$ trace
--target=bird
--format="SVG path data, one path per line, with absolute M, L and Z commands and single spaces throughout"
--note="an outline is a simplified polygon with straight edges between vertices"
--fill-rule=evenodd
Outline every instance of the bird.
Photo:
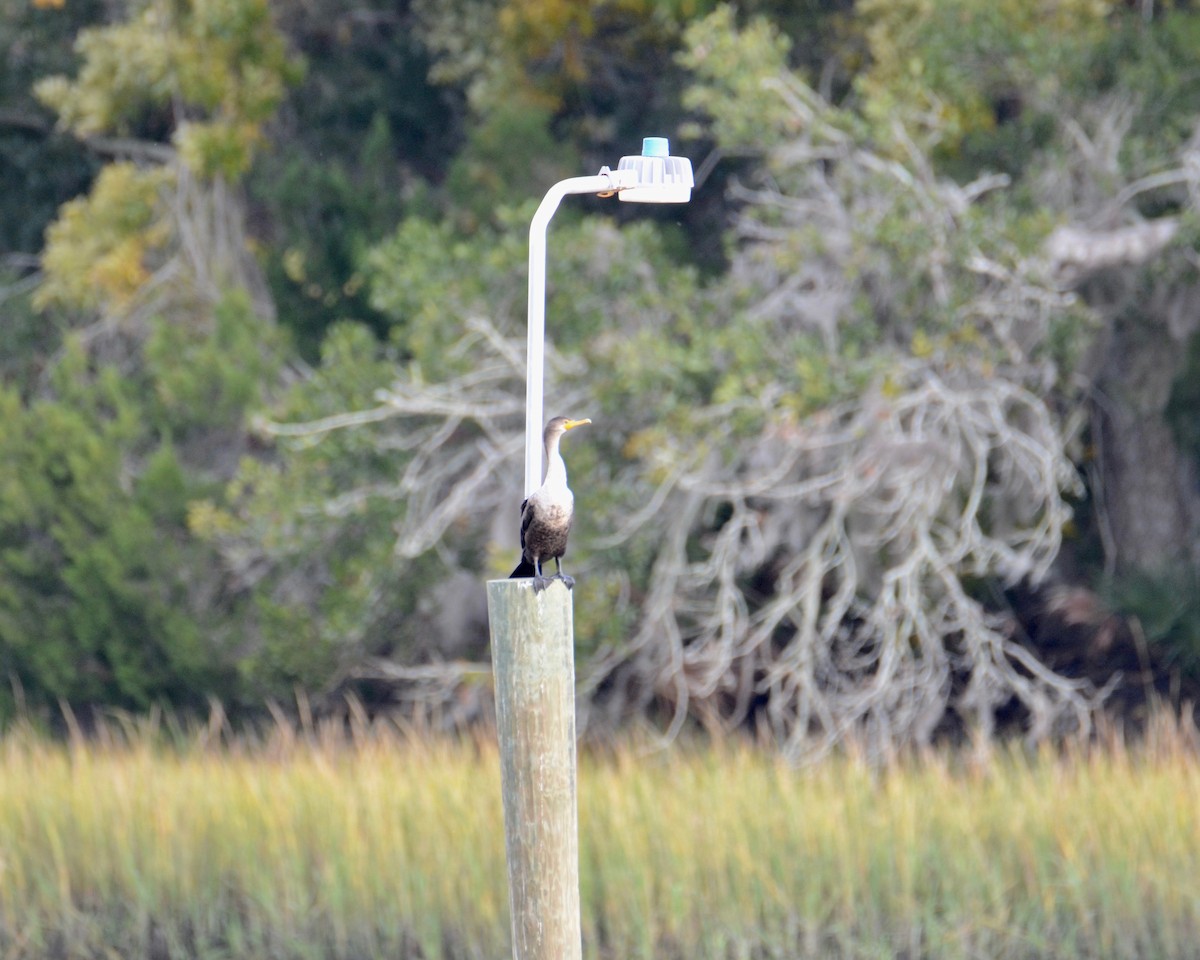
M 545 589 L 553 579 L 561 579 L 569 590 L 574 586 L 574 579 L 562 573 L 560 561 L 565 552 L 574 514 L 574 497 L 568 485 L 565 463 L 559 451 L 560 441 L 565 432 L 590 423 L 590 419 L 574 419 L 558 416 L 548 422 L 544 431 L 544 448 L 547 467 L 544 482 L 521 503 L 520 539 L 523 557 L 509 578 L 534 578 L 534 592 Z M 548 578 L 543 575 L 543 563 L 553 558 L 556 566 L 556 577 Z

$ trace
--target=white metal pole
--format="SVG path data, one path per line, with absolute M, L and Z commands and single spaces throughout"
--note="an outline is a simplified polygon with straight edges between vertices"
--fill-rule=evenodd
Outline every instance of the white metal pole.
M 635 183 L 637 179 L 625 171 L 603 172 L 595 176 L 572 178 L 558 182 L 545 195 L 532 220 L 529 233 L 526 425 L 524 494 L 526 498 L 541 485 L 543 448 L 542 436 L 543 424 L 546 247 L 548 225 L 564 196 L 574 194 L 601 193 L 622 189 Z
M 497 729 L 500 741 L 506 841 L 515 960 L 577 960 L 581 955 L 579 903 L 574 708 L 573 611 L 570 592 L 557 583 L 541 591 L 530 578 L 508 579 L 488 582 L 488 608 L 495 673 Z M 604 167 L 597 176 L 561 180 L 546 193 L 533 218 L 529 233 L 526 425 L 524 496 L 530 496 L 542 481 L 546 255 L 548 225 L 564 195 L 593 193 L 606 194 L 633 189 L 642 202 L 681 202 L 680 187 L 660 176 L 645 186 L 636 164 L 626 169 L 626 157 L 616 172 Z M 664 139 L 657 151 L 643 154 L 658 161 L 668 150 Z M 672 188 L 664 195 L 659 181 Z

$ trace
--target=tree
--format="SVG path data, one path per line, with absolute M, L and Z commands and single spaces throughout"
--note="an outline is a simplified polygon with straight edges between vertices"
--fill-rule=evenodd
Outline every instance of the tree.
M 584 529 L 573 545 L 585 684 L 593 722 L 648 710 L 675 731 L 691 717 L 712 725 L 762 724 L 792 757 L 831 747 L 853 731 L 882 749 L 929 741 L 948 726 L 961 725 L 985 737 L 1004 716 L 1019 715 L 1033 739 L 1086 726 L 1103 693 L 1083 677 L 1058 673 L 1039 655 L 1001 599 L 1005 588 L 1046 581 L 1062 548 L 1081 483 L 1069 456 L 1085 402 L 1078 374 L 1102 316 L 1077 295 L 1051 209 L 1031 198 L 1070 166 L 1071 125 L 1026 153 L 1019 177 L 985 170 L 921 126 L 924 116 L 835 107 L 788 67 L 788 45 L 762 20 L 739 27 L 726 9 L 690 27 L 684 63 L 697 77 L 686 106 L 712 118 L 708 133 L 724 150 L 758 158 L 733 196 L 742 206 L 725 276 L 702 281 L 694 268 L 673 261 L 663 234 L 646 225 L 619 230 L 600 220 L 557 225 L 551 294 L 558 412 L 592 416 L 595 430 L 571 455 Z M 504 504 L 518 497 L 503 480 L 516 453 L 522 291 L 512 237 L 471 236 L 412 222 L 373 254 L 373 303 L 398 322 L 395 342 L 409 362 L 363 406 L 337 405 L 268 428 L 298 448 L 284 457 L 283 470 L 351 442 L 341 431 L 358 431 L 364 459 L 388 453 L 381 476 L 398 472 L 404 483 L 310 488 L 307 510 L 334 522 L 345 504 L 366 499 L 396 518 L 395 556 L 434 565 L 439 578 L 490 567 L 480 540 L 504 541 Z M 1036 76 L 1051 58 L 1040 53 L 1012 74 Z M 628 263 L 655 263 L 656 271 L 622 269 Z
M 367 249 L 389 233 L 406 210 L 426 204 L 461 143 L 465 96 L 455 85 L 437 84 L 430 77 L 432 59 L 415 5 L 375 0 L 348 4 L 326 1 L 273 3 L 280 29 L 308 64 L 305 75 L 281 104 L 247 184 L 263 244 L 262 257 L 280 318 L 306 362 L 317 360 L 324 332 L 337 321 L 356 320 L 369 324 L 381 336 L 386 335 L 387 322 L 370 306 L 359 262 Z
M 38 95 L 55 109 L 63 126 L 104 151 L 129 157 L 103 167 L 88 194 L 65 203 L 48 231 L 36 301 L 47 312 L 76 322 L 33 391 L 6 391 L 4 550 L 0 557 L 0 662 L 30 705 L 60 700 L 145 707 L 159 699 L 193 705 L 210 693 L 237 696 L 238 657 L 227 606 L 220 604 L 208 547 L 187 533 L 188 502 L 218 487 L 249 443 L 245 417 L 277 376 L 280 349 L 264 284 L 248 247 L 238 180 L 247 170 L 263 126 L 295 71 L 263 0 L 180 3 L 133 3 L 124 22 L 82 30 L 76 42 L 81 61 L 78 79 L 55 76 L 38 83 Z M 171 144 L 146 137 L 167 125 Z
M 1044 577 L 1058 551 L 1074 482 L 1058 414 L 1041 396 L 1063 376 L 1059 329 L 1082 318 L 1020 237 L 1029 227 L 1004 199 L 1005 180 L 986 176 L 962 187 L 940 175 L 900 123 L 878 127 L 828 104 L 784 65 L 785 46 L 763 21 L 738 31 L 725 10 L 689 30 L 687 61 L 699 76 L 690 103 L 713 114 L 718 143 L 763 157 L 760 185 L 741 190 L 746 204 L 726 291 L 750 363 L 730 358 L 714 388 L 671 418 L 655 417 L 642 448 L 662 479 L 640 485 L 640 501 L 655 504 L 653 515 L 632 510 L 619 535 L 656 542 L 650 587 L 632 643 L 612 654 L 596 685 L 651 692 L 671 704 L 676 728 L 689 709 L 715 723 L 746 720 L 757 712 L 790 754 L 833 744 L 852 729 L 880 747 L 929 742 L 952 709 L 983 735 L 1014 699 L 1026 710 L 1034 737 L 1087 721 L 1089 701 L 1081 685 L 1046 669 L 987 605 L 980 584 Z M 612 371 L 625 370 L 650 344 L 635 339 Z
M 1080 295 L 1095 317 L 1088 350 L 1073 372 L 1085 389 L 1086 444 L 1077 458 L 1088 488 L 1075 517 L 1079 534 L 1062 559 L 1063 576 L 1080 576 L 1141 625 L 1163 621 L 1162 587 L 1194 582 L 1200 553 L 1200 502 L 1195 479 L 1199 462 L 1179 425 L 1196 414 L 1189 397 L 1189 346 L 1196 338 L 1195 216 L 1198 191 L 1194 160 L 1200 97 L 1188 79 L 1194 47 L 1200 40 L 1200 18 L 1188 7 L 1143 8 L 1140 16 L 1110 4 L 1008 4 L 984 9 L 966 0 L 927 8 L 904 20 L 908 46 L 895 46 L 895 34 L 875 47 L 880 85 L 918 86 L 925 104 L 976 103 L 974 131 L 962 128 L 956 155 L 938 141 L 947 170 L 987 161 L 1013 171 L 1029 206 L 1053 213 L 1063 222 L 1043 248 L 1059 285 Z M 1192 613 L 1175 631 L 1149 631 L 1152 655 L 1177 663 L 1200 626 Z M 1103 637 L 1113 611 L 1097 604 L 1091 629 Z M 881 5 L 872 12 L 881 28 L 905 12 Z M 925 67 L 900 80 L 904 56 Z M 936 25 L 939 18 L 957 19 L 961 30 Z M 1043 30 L 1020 29 L 1032 18 L 1042 21 Z M 1067 18 L 1068 30 L 1049 29 L 1052 23 Z
M 40 2 L 6 4 L 0 12 L 0 51 L 6 67 L 0 81 L 0 177 L 7 186 L 0 200 L 0 257 L 18 253 L 33 256 L 40 248 L 44 228 L 53 217 L 59 204 L 87 187 L 96 166 L 84 147 L 72 138 L 54 132 L 52 119 L 31 94 L 32 82 L 47 73 L 68 69 L 72 62 L 71 39 L 80 26 L 92 24 L 103 15 L 101 0 L 82 0 L 65 9 L 63 5 Z
M 1187 80 L 1200 20 L 1188 5 L 1127 8 L 1082 0 L 831 5 L 752 2 L 738 12 L 666 1 L 588 4 L 539 0 L 273 5 L 260 0 L 138 0 L 79 35 L 77 68 L 50 42 L 45 63 L 76 75 L 43 81 L 37 93 L 104 164 L 50 226 L 37 293 L 31 260 L 10 261 L 4 309 L 21 330 L 0 355 L 6 387 L 0 570 L 0 660 L 35 699 L 187 700 L 199 688 L 236 698 L 359 689 L 469 720 L 483 707 L 477 660 L 487 655 L 478 579 L 515 562 L 523 361 L 526 209 L 510 200 L 621 153 L 649 124 L 723 160 L 688 207 L 650 212 L 582 198 L 557 217 L 550 268 L 550 412 L 593 417 L 593 430 L 569 454 L 582 525 L 572 542 L 581 671 L 590 723 L 648 714 L 672 734 L 688 723 L 763 728 L 793 757 L 827 749 L 853 732 L 882 750 L 1017 721 L 1034 737 L 1085 726 L 1111 686 L 1111 665 L 1088 672 L 1043 643 L 1059 584 L 1103 586 L 1113 608 L 1137 615 L 1158 663 L 1196 664 L 1192 608 L 1163 603 L 1163 583 L 1193 583 L 1200 517 L 1195 488 L 1195 132 L 1200 96 Z M 63 34 L 60 8 L 16 18 L 23 36 Z M 275 306 L 304 357 L 286 368 Z M 280 31 L 310 60 L 306 82 Z M 34 649 L 29 631 L 44 622 L 53 641 Z M 86 671 L 63 669 L 75 650 Z

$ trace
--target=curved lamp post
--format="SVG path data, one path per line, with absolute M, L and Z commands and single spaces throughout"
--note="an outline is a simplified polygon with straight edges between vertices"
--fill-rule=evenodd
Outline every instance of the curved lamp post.
M 529 238 L 528 287 L 528 345 L 524 497 L 528 497 L 542 483 L 542 447 L 544 366 L 546 245 L 547 228 L 563 197 L 572 194 L 617 195 L 621 201 L 651 203 L 683 203 L 689 200 L 694 181 L 691 163 L 687 158 L 670 156 L 668 139 L 659 137 L 644 138 L 641 155 L 622 157 L 615 172 L 604 166 L 596 176 L 571 178 L 558 182 L 547 192 L 532 219 Z
M 530 578 L 491 580 L 487 585 L 511 911 L 514 960 L 581 960 L 575 741 L 573 611 L 570 592 L 559 580 L 539 592 Z M 563 197 L 570 194 L 618 195 L 623 202 L 686 203 L 694 182 L 689 160 L 671 156 L 665 138 L 646 138 L 641 155 L 622 158 L 615 172 L 604 166 L 597 176 L 567 179 L 552 186 L 541 203 L 530 226 L 525 497 L 541 484 L 542 456 L 546 237 L 548 224 Z

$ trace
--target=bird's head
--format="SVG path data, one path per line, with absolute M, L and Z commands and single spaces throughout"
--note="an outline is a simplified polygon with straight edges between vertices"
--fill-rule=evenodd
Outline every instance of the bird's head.
M 556 438 L 561 436 L 562 434 L 579 426 L 590 424 L 591 420 L 587 418 L 579 419 L 572 419 L 567 417 L 559 416 L 553 418 L 547 423 L 544 434 L 544 439 L 548 442 L 552 437 Z

